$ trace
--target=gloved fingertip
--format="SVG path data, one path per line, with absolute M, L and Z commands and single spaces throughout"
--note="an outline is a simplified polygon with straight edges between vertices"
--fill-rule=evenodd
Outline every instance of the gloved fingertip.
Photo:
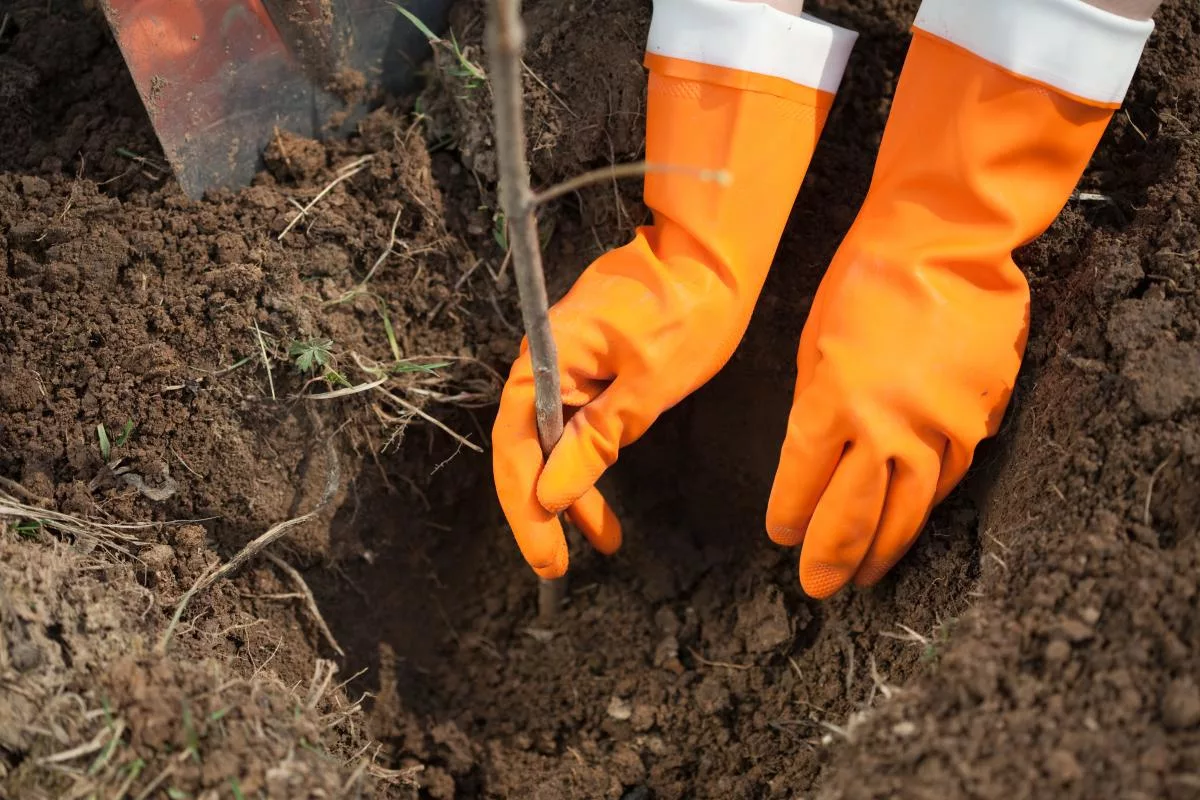
M 564 388 L 561 393 L 562 404 L 567 407 L 581 407 L 591 400 L 592 396 L 588 393 L 577 388 Z
M 807 563 L 802 559 L 800 564 L 799 573 L 801 586 L 807 595 L 815 599 L 823 600 L 832 597 L 846 585 L 851 576 L 847 571 L 836 566 L 820 562 L 814 563 Z
M 623 535 L 621 523 L 598 490 L 592 489 L 581 497 L 566 513 L 571 522 L 576 525 L 587 540 L 601 554 L 608 556 L 615 554 L 621 546 Z
M 530 565 L 534 572 L 539 578 L 551 580 L 561 578 L 566 574 L 569 563 L 569 554 L 565 540 L 556 547 L 549 564 L 542 566 Z
M 636 402 L 636 396 L 616 381 L 599 398 L 580 409 L 570 418 L 548 458 L 537 483 L 537 499 L 545 509 L 558 513 L 574 504 L 595 486 L 596 482 L 616 459 L 625 425 L 623 409 Z
M 893 565 L 886 563 L 864 563 L 855 574 L 853 580 L 854 585 L 860 588 L 869 588 L 878 584 L 890 571 Z
M 596 478 L 589 473 L 582 470 L 579 464 L 565 459 L 556 459 L 547 463 L 538 479 L 536 491 L 538 501 L 548 512 L 561 513 L 576 503 L 593 488 Z
M 771 541 L 780 546 L 793 547 L 802 543 L 807 525 L 798 526 L 779 524 L 772 524 L 769 520 L 766 527 L 767 534 Z

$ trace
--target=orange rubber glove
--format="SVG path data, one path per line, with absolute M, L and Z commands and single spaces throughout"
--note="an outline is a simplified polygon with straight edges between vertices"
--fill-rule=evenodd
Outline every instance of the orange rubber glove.
M 906 553 L 932 510 L 965 475 L 979 441 L 996 433 L 1014 385 L 1026 342 L 1029 313 L 1029 286 L 1012 259 L 1013 250 L 1043 233 L 1066 203 L 1130 80 L 1152 25 L 1116 17 L 1075 0 L 925 0 L 897 89 L 866 201 L 820 285 L 800 340 L 796 392 L 765 521 L 771 539 L 784 546 L 802 545 L 798 575 L 805 592 L 820 599 L 834 594 L 853 578 L 857 585 L 873 585 Z
M 762 5 L 721 0 L 656 0 L 646 63 L 649 69 L 646 160 L 693 169 L 726 171 L 731 181 L 722 183 L 679 172 L 649 173 L 645 179 L 645 201 L 654 214 L 654 225 L 639 228 L 632 242 L 592 262 L 550 314 L 559 357 L 566 430 L 544 465 L 536 429 L 532 369 L 524 344 L 505 385 L 493 431 L 494 479 L 500 503 L 526 562 L 543 578 L 562 577 L 568 566 L 567 546 L 556 512 L 564 511 L 596 549 L 610 555 L 621 543 L 621 526 L 594 485 L 622 449 L 642 436 L 659 415 L 710 379 L 729 359 L 745 330 L 824 123 L 855 34 Z

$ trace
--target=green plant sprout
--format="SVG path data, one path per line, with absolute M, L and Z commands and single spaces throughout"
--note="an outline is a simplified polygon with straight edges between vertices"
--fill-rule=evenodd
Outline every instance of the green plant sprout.
M 298 370 L 303 373 L 312 373 L 326 368 L 332 361 L 333 340 L 312 338 L 301 341 L 293 341 L 289 346 L 288 355 L 294 362 Z
M 397 3 L 393 3 L 393 7 L 401 14 L 425 36 L 431 46 L 436 47 L 440 46 L 446 49 L 454 56 L 457 66 L 446 69 L 447 75 L 464 81 L 464 89 L 473 90 L 486 83 L 487 76 L 484 70 L 478 65 L 471 61 L 452 33 L 449 41 L 436 34 L 412 12 Z
M 111 460 L 113 448 L 123 446 L 129 439 L 134 429 L 134 421 L 128 418 L 122 430 L 115 440 L 111 440 L 104 423 L 97 424 L 96 430 L 99 448 L 102 458 L 106 463 Z

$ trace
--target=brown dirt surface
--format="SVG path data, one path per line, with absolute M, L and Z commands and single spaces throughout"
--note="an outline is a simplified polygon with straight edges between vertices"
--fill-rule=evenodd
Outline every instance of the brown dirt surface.
M 583 551 L 574 558 L 567 607 L 552 631 L 537 628 L 535 582 L 514 548 L 493 497 L 486 440 L 501 375 L 517 349 L 519 318 L 496 207 L 488 90 L 470 68 L 483 63 L 481 1 L 460 0 L 452 16 L 455 46 L 438 46 L 429 89 L 372 113 L 349 141 L 321 144 L 279 131 L 254 186 L 189 202 L 168 175 L 142 106 L 96 9 L 16 0 L 0 40 L 0 207 L 0 506 L 25 505 L 0 532 L 0 797 L 491 797 L 575 798 L 1194 797 L 1200 795 L 1200 500 L 1200 232 L 1198 225 L 1200 11 L 1168 2 L 1124 109 L 1117 114 L 1080 187 L 1108 201 L 1071 201 L 1050 232 L 1018 254 L 1034 285 L 1033 335 L 1015 402 L 999 439 L 982 449 L 971 477 L 934 515 L 922 540 L 883 585 L 817 604 L 799 591 L 793 554 L 769 544 L 760 523 L 791 393 L 794 348 L 812 292 L 865 192 L 916 2 L 826 0 L 810 10 L 860 32 L 860 42 L 749 333 L 728 368 L 627 452 L 605 483 L 627 525 L 627 545 L 611 560 Z M 651 4 L 643 0 L 580 4 L 527 0 L 529 146 L 535 182 L 545 186 L 592 167 L 639 157 L 645 98 L 641 56 Z M 541 221 L 552 295 L 646 216 L 633 181 L 588 188 L 545 209 Z M 289 569 L 263 557 L 191 598 L 188 589 L 273 524 L 316 510 L 270 549 L 312 590 L 327 637 Z

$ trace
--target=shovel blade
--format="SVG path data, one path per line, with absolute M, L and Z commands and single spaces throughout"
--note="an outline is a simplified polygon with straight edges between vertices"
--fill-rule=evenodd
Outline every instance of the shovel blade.
M 317 139 L 348 134 L 382 90 L 399 93 L 413 87 L 428 44 L 423 37 L 397 10 L 392 0 L 102 0 L 103 8 L 165 154 L 185 194 L 198 199 L 207 189 L 245 187 L 262 167 L 262 152 L 278 129 Z M 443 27 L 450 0 L 406 0 L 401 3 L 435 31 Z

